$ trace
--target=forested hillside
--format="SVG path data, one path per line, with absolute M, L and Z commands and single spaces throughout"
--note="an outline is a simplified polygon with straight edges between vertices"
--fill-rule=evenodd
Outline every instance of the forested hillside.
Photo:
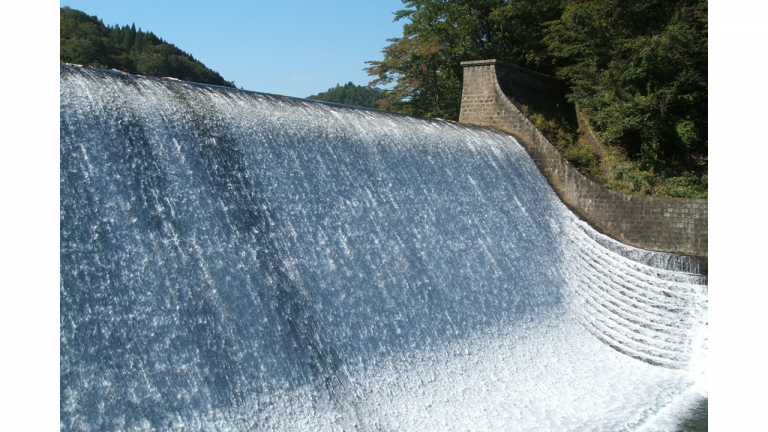
M 112 68 L 132 73 L 162 77 L 171 77 L 194 82 L 234 87 L 234 83 L 223 79 L 220 75 L 178 48 L 151 33 L 136 29 L 135 24 L 130 26 L 105 26 L 102 21 L 95 16 L 89 16 L 83 12 L 63 6 L 60 10 L 60 61 L 100 68 Z
M 395 20 L 404 20 L 403 35 L 389 40 L 390 44 L 383 49 L 383 60 L 369 61 L 368 73 L 375 79 L 369 85 L 395 85 L 382 99 L 382 108 L 426 117 L 458 118 L 462 86 L 462 60 L 497 59 L 563 79 L 570 87 L 569 100 L 577 104 L 598 136 L 601 147 L 597 152 L 581 141 L 578 126 L 564 119 L 531 112 L 530 116 L 573 163 L 611 188 L 627 193 L 646 195 L 707 197 L 708 111 L 708 4 L 706 0 L 650 0 L 639 2 L 608 0 L 402 0 L 406 7 L 395 14 Z
M 311 99 L 337 103 L 348 105 L 378 109 L 379 107 L 378 102 L 383 96 L 381 89 L 355 85 L 351 82 L 349 82 L 343 86 L 338 85 L 326 91 L 316 95 L 308 96 L 307 99 Z

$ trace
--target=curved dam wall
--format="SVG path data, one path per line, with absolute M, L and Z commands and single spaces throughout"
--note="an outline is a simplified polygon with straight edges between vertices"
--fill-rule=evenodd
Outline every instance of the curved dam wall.
M 708 255 L 708 200 L 696 199 L 632 196 L 609 190 L 578 172 L 521 112 L 521 105 L 537 106 L 549 103 L 563 103 L 566 90 L 561 82 L 550 77 L 496 60 L 463 62 L 464 76 L 460 123 L 492 127 L 512 134 L 529 153 L 563 201 L 573 210 L 600 231 L 626 244 L 645 249 L 702 257 Z M 700 259 L 701 271 L 706 271 L 706 259 Z
M 600 234 L 576 217 L 559 199 L 525 150 L 510 135 L 494 130 L 273 95 L 62 65 L 60 71 L 60 424 L 62 430 L 274 430 L 278 431 L 585 430 L 677 430 L 693 410 L 706 404 L 707 282 L 685 259 L 629 247 Z

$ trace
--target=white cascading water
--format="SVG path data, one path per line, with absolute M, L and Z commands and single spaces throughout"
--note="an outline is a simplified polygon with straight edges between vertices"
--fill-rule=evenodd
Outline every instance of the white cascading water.
M 374 430 L 401 431 L 442 430 L 576 431 L 675 430 L 706 414 L 707 281 L 682 258 L 629 248 L 593 231 L 562 204 L 526 152 L 512 137 L 493 130 L 291 98 L 64 65 L 60 68 L 60 422 L 62 430 Z

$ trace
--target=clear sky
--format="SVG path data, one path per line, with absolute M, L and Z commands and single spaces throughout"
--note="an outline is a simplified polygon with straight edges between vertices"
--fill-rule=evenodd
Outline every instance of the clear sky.
M 394 12 L 405 7 L 401 0 L 331 0 L 321 1 L 299 0 L 227 0 L 213 1 L 191 0 L 60 0 L 60 7 L 67 6 L 101 18 L 105 25 L 132 25 L 154 34 L 190 54 L 226 79 L 247 90 L 276 93 L 297 97 L 306 97 L 350 81 L 358 85 L 367 85 L 372 79 L 364 70 L 366 61 L 384 59 L 381 50 L 389 44 L 386 39 L 401 36 L 403 21 L 393 22 Z

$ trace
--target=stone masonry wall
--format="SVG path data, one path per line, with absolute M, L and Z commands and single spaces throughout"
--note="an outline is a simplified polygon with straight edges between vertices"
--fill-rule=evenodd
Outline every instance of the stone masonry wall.
M 460 123 L 493 127 L 513 135 L 529 153 L 562 200 L 575 212 L 599 231 L 623 243 L 644 249 L 706 258 L 708 251 L 708 201 L 703 199 L 665 198 L 624 195 L 607 189 L 578 172 L 521 112 L 521 104 L 534 105 L 537 97 L 541 100 L 562 98 L 564 91 L 562 84 L 552 78 L 495 60 L 464 62 L 464 79 Z M 706 260 L 701 261 L 706 273 Z

